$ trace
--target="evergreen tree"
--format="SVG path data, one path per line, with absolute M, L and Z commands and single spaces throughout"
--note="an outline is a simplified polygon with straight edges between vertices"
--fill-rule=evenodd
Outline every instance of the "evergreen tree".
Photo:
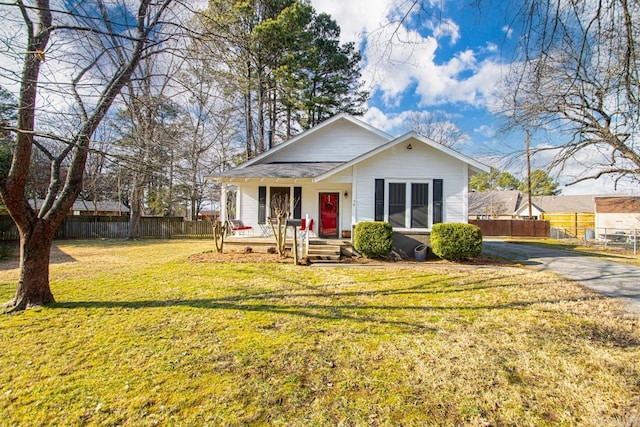
M 495 168 L 491 168 L 489 173 L 484 172 L 474 175 L 469 181 L 469 186 L 472 191 L 482 192 L 487 191 L 500 191 L 517 190 L 524 184 L 509 172 L 501 172 Z
M 206 40 L 212 61 L 217 64 L 211 68 L 223 86 L 243 95 L 241 110 L 245 131 L 247 158 L 264 151 L 272 138 L 278 141 L 285 140 L 300 130 L 311 127 L 337 113 L 364 114 L 363 105 L 369 94 L 361 89 L 360 56 L 353 43 L 339 44 L 340 27 L 328 14 L 317 14 L 309 2 L 304 0 L 211 0 L 204 22 L 207 34 Z
M 561 193 L 561 190 L 557 187 L 559 186 L 547 172 L 542 170 L 534 170 L 531 174 L 531 194 L 534 196 L 540 196 L 557 195 Z M 528 194 L 527 182 L 520 183 L 520 191 Z

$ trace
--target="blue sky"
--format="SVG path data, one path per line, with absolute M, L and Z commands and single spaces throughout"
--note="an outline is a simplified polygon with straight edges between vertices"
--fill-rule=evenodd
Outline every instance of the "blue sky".
M 514 7 L 512 2 L 486 2 L 482 9 L 471 7 L 468 0 L 423 0 L 430 5 L 428 13 L 409 13 L 409 18 L 401 25 L 393 21 L 396 17 L 405 15 L 413 0 L 311 0 L 317 11 L 329 13 L 342 28 L 342 42 L 353 41 L 360 45 L 363 56 L 363 76 L 372 95 L 363 120 L 394 135 L 402 134 L 406 130 L 406 120 L 409 114 L 429 114 L 435 111 L 443 112 L 451 123 L 466 134 L 466 139 L 454 148 L 489 164 L 506 169 L 522 177 L 523 163 L 517 161 L 502 165 L 496 160 L 500 153 L 510 153 L 524 148 L 524 134 L 505 134 L 499 131 L 503 123 L 497 113 L 500 109 L 496 90 L 514 58 L 518 34 L 510 25 L 505 8 Z M 605 179 L 563 188 L 563 194 L 601 194 L 614 192 L 613 182 Z M 578 176 L 584 166 L 577 162 L 573 171 L 570 165 L 559 178 L 560 182 L 568 181 L 572 175 Z M 545 168 L 551 159 L 540 153 L 533 158 L 533 168 Z M 547 144 L 534 138 L 531 146 Z M 619 188 L 618 192 L 630 193 L 628 188 Z

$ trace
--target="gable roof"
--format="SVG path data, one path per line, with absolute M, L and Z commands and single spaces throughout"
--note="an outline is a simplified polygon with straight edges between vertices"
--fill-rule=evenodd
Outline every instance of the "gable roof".
M 99 202 L 80 200 L 75 200 L 71 209 L 71 211 L 98 212 L 116 212 L 127 213 L 131 210 L 123 204 L 119 202 L 105 201 L 97 201 Z M 44 200 L 40 199 L 36 199 L 35 201 L 29 199 L 29 204 L 35 209 L 39 209 L 44 205 Z
M 309 129 L 293 137 L 287 141 L 278 145 L 243 163 L 237 166 L 237 168 L 244 168 L 259 163 L 263 163 L 271 157 L 283 150 L 298 143 L 309 136 L 322 130 L 340 121 L 346 121 L 374 134 L 386 140 L 392 140 L 392 136 L 368 124 L 345 113 L 340 113 Z
M 511 216 L 517 210 L 521 200 L 521 193 L 515 189 L 508 191 L 469 192 L 469 203 L 468 205 L 469 215 L 498 215 Z
M 532 205 L 538 208 L 539 211 L 545 213 L 583 212 L 594 212 L 594 195 L 558 195 L 556 196 L 532 196 Z M 529 207 L 527 198 L 523 194 L 522 203 L 517 212 L 520 212 Z
M 226 178 L 288 178 L 295 179 L 314 178 L 342 164 L 339 162 L 297 162 L 295 163 L 275 163 L 255 164 L 240 168 L 236 168 L 214 176 L 218 176 Z
M 410 131 L 386 143 L 347 162 L 345 162 L 335 168 L 330 170 L 324 174 L 315 178 L 315 181 L 320 181 L 338 173 L 354 165 L 383 152 L 395 146 L 410 140 L 414 140 L 423 143 L 428 146 L 447 154 L 471 166 L 476 173 L 482 171 L 489 172 L 489 167 L 454 150 L 421 135 L 414 131 Z
M 395 138 L 345 113 L 341 113 L 277 146 L 230 170 L 211 175 L 205 178 L 226 178 L 231 179 L 270 178 L 308 179 L 316 182 L 321 181 L 338 173 L 356 164 L 392 148 L 397 145 L 409 141 L 419 142 L 448 155 L 470 166 L 473 172 L 489 171 L 489 167 L 452 149 L 423 136 L 414 131 L 409 132 L 399 137 Z M 287 161 L 280 156 L 281 161 L 277 161 L 277 155 L 285 149 L 301 142 L 310 136 L 339 122 L 347 122 L 375 135 L 379 142 L 374 145 L 370 144 L 369 150 L 350 159 L 348 157 L 335 161 L 330 160 L 301 162 L 295 161 Z

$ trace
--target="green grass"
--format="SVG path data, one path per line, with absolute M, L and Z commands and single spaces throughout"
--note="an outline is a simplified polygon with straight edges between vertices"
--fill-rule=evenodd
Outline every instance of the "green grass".
M 637 318 L 623 313 L 621 305 L 550 275 L 517 268 L 468 269 L 424 264 L 387 268 L 375 267 L 311 268 L 282 264 L 192 263 L 187 256 L 211 249 L 210 241 L 145 241 L 141 242 L 58 242 L 50 277 L 57 302 L 49 307 L 0 317 L 0 424 L 7 425 L 406 425 L 637 425 L 640 421 L 640 335 Z M 11 299 L 17 275 L 14 262 L 0 261 L 0 298 Z

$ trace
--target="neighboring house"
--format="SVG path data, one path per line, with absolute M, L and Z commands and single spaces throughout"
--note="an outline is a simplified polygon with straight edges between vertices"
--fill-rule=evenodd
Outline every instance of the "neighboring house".
M 594 195 L 557 195 L 555 196 L 533 196 L 531 205 L 532 219 L 542 219 L 543 214 L 564 213 L 594 213 Z M 529 219 L 529 205 L 527 195 L 523 193 L 520 204 L 513 214 L 515 218 Z
M 469 219 L 514 219 L 514 214 L 520 205 L 521 199 L 521 193 L 516 190 L 502 191 L 469 192 Z
M 201 220 L 214 221 L 220 218 L 220 211 L 218 210 L 200 210 L 197 216 L 197 220 Z
M 347 114 L 339 114 L 246 162 L 233 169 L 208 178 L 222 183 L 221 206 L 234 206 L 234 216 L 246 226 L 253 227 L 254 232 L 268 234 L 270 228 L 266 224 L 275 201 L 289 197 L 293 219 L 300 219 L 307 215 L 314 219 L 313 234 L 323 238 L 349 237 L 355 224 L 362 221 L 389 221 L 395 231 L 407 235 L 428 235 L 433 224 L 440 222 L 468 222 L 468 181 L 470 175 L 490 169 L 479 162 L 413 132 L 395 138 Z M 227 197 L 236 197 L 230 204 Z
M 76 200 L 68 214 L 77 216 L 82 215 L 111 216 L 123 216 L 129 214 L 129 208 L 118 202 L 97 202 Z M 43 205 L 43 200 L 39 199 L 34 202 L 30 201 L 31 206 L 35 206 L 37 210 Z
M 628 232 L 631 230 L 640 230 L 640 197 L 623 196 L 621 197 L 595 197 L 595 216 L 596 228 L 600 234 L 607 228 L 612 234 L 616 231 L 623 231 Z
M 129 208 L 118 202 L 104 202 L 82 201 L 75 201 L 71 210 L 74 215 L 85 215 L 108 216 L 124 216 L 129 214 Z
M 473 192 L 469 194 L 469 219 L 529 219 L 529 204 L 527 194 L 514 190 L 512 191 L 501 191 Z M 594 213 L 594 195 L 558 195 L 556 196 L 532 196 L 532 205 L 531 219 L 541 219 L 546 214 L 575 213 Z

